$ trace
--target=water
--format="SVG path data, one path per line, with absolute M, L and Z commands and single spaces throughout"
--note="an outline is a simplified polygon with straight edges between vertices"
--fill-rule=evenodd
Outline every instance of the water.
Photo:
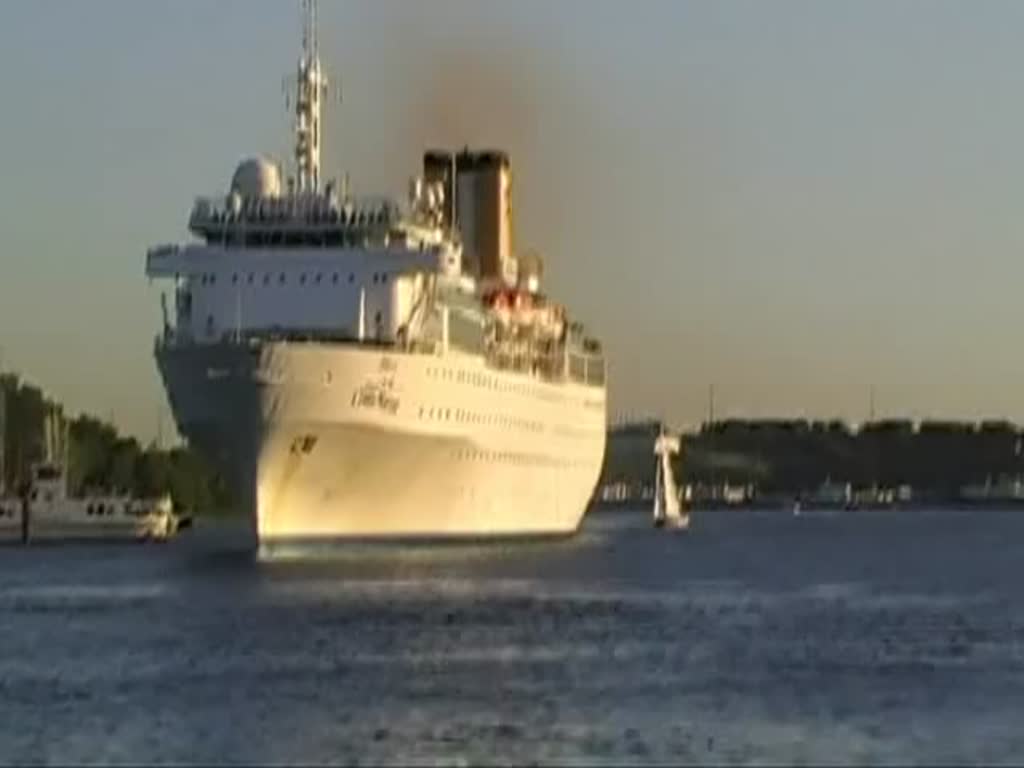
M 579 537 L 556 543 L 422 548 L 395 546 L 345 549 L 327 561 L 258 563 L 234 551 L 233 530 L 201 528 L 170 546 L 56 546 L 0 551 L 0 761 L 19 763 L 584 763 L 1020 763 L 1024 758 L 1024 596 L 1020 576 L 1024 513 L 901 512 L 790 516 L 778 513 L 706 513 L 684 534 L 652 530 L 642 514 L 593 514 Z

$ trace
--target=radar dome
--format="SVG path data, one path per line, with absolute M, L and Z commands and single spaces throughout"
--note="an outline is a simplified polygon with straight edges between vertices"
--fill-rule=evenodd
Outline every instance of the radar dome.
M 268 159 L 261 157 L 256 157 L 242 161 L 237 168 L 232 178 L 231 191 L 236 192 L 243 198 L 272 198 L 281 196 L 281 181 L 280 172 L 277 165 Z

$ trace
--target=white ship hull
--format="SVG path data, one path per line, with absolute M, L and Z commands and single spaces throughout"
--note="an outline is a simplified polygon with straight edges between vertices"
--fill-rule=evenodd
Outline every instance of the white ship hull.
M 233 344 L 161 346 L 156 353 L 180 431 L 226 471 L 247 511 L 259 543 L 353 538 L 462 537 L 562 535 L 576 532 L 593 493 L 602 464 L 605 445 L 605 395 L 603 387 L 545 382 L 527 375 L 487 369 L 481 358 L 453 353 L 445 355 L 412 354 L 354 344 L 264 342 L 253 346 Z

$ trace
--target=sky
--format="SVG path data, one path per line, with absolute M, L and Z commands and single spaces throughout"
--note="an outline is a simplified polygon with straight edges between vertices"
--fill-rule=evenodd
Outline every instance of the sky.
M 925 0 L 671 0 L 321 1 L 321 55 L 342 91 L 325 118 L 325 175 L 349 174 L 356 192 L 403 194 L 426 146 L 503 147 L 513 159 L 516 243 L 545 255 L 547 290 L 604 341 L 609 360 L 609 418 L 655 414 L 682 426 L 702 421 L 713 385 L 716 416 L 866 419 L 873 388 L 876 417 L 1009 418 L 1024 422 L 1024 355 L 1019 353 L 1024 279 L 1024 2 Z M 0 13 L 0 365 L 17 370 L 76 409 L 108 417 L 146 441 L 171 421 L 151 350 L 160 321 L 159 292 L 143 275 L 146 247 L 189 238 L 185 222 L 195 195 L 224 193 L 237 161 L 260 152 L 287 158 L 291 135 L 281 87 L 294 70 L 300 31 L 297 0 L 4 0 Z

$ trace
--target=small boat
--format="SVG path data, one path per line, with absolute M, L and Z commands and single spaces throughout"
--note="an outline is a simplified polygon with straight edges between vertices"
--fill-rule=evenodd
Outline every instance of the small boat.
M 176 515 L 170 494 L 150 499 L 138 498 L 125 494 L 97 493 L 74 497 L 69 494 L 67 473 L 69 441 L 68 424 L 54 408 L 44 418 L 44 459 L 31 467 L 29 488 L 24 496 L 0 495 L 0 541 L 91 540 L 166 540 L 191 525 L 191 518 Z
M 680 441 L 678 436 L 670 435 L 662 428 L 653 446 L 656 458 L 656 474 L 653 513 L 653 523 L 655 527 L 664 527 L 674 529 L 685 529 L 689 528 L 690 518 L 688 510 L 683 510 L 680 501 L 680 493 L 675 481 L 670 458 L 680 452 Z
M 170 495 L 147 499 L 120 494 L 89 494 L 74 498 L 68 495 L 66 474 L 60 465 L 44 462 L 33 466 L 31 483 L 26 499 L 7 497 L 0 501 L 0 540 L 29 540 L 34 541 L 91 539 L 96 540 L 167 540 L 191 525 L 191 518 L 176 515 Z

